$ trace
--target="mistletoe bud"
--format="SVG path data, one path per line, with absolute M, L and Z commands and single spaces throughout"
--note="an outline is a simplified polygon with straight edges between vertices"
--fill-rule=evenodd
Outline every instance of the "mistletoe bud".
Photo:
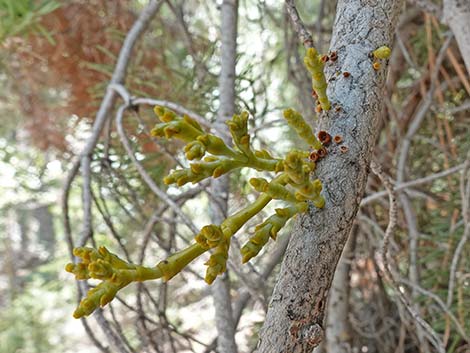
M 326 91 L 327 85 L 325 76 L 323 71 L 324 69 L 324 64 L 315 48 L 309 48 L 304 59 L 304 63 L 307 69 L 311 73 L 312 79 L 312 87 L 316 94 L 323 110 L 329 110 L 331 106 L 327 96 Z

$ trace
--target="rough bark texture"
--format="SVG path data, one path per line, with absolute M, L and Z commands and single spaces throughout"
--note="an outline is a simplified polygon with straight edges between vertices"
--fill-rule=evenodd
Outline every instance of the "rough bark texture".
M 373 148 L 378 132 L 379 121 L 383 108 L 383 92 L 385 80 L 385 62 L 379 71 L 374 70 L 369 55 L 373 50 L 383 45 L 391 46 L 394 31 L 401 4 L 399 0 L 343 0 L 338 2 L 335 24 L 330 50 L 338 52 L 338 61 L 329 64 L 326 71 L 329 83 L 328 95 L 333 105 L 332 110 L 322 115 L 319 126 L 333 135 L 341 135 L 348 152 L 341 153 L 338 146 L 330 145 L 327 157 L 318 163 L 317 174 L 323 183 L 326 202 L 324 209 L 319 210 L 311 207 L 308 213 L 299 217 L 281 268 L 280 277 L 273 294 L 258 346 L 258 353 L 295 352 L 310 352 L 323 339 L 323 323 L 327 298 L 337 263 L 352 227 L 364 190 Z M 350 72 L 349 78 L 339 74 L 345 71 Z M 335 105 L 341 107 L 339 112 L 335 110 Z
M 224 0 L 221 7 L 221 70 L 219 78 L 220 105 L 216 124 L 216 128 L 222 131 L 226 129 L 225 123 L 235 112 L 235 77 L 236 55 L 237 21 L 238 0 Z M 232 303 L 230 293 L 230 285 L 227 273 L 217 278 L 212 287 L 212 292 L 215 310 L 215 321 L 218 334 L 217 339 L 217 351 L 227 353 L 237 353 L 237 346 L 235 340 L 235 323 L 233 316 Z M 227 206 L 229 191 L 229 178 L 226 176 L 213 180 L 211 184 L 211 193 L 214 203 L 211 209 L 211 216 L 213 224 L 219 224 L 227 217 Z M 230 143 L 226 137 L 225 142 Z
M 350 307 L 349 303 L 350 285 L 350 276 L 351 262 L 354 257 L 355 242 L 357 230 L 357 225 L 353 229 L 345 246 L 335 272 L 329 295 L 328 302 L 326 332 L 326 352 L 331 353 L 348 353 L 352 350 L 350 343 L 352 336 L 351 328 L 349 324 L 349 319 Z
M 456 39 L 467 69 L 467 73 L 470 74 L 470 0 L 444 0 L 444 19 L 451 29 Z

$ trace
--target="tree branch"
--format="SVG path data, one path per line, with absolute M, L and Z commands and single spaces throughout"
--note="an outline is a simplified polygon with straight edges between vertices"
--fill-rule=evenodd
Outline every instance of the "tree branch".
M 372 171 L 378 176 L 384 185 L 389 196 L 389 222 L 386 229 L 381 250 L 381 258 L 383 262 L 384 271 L 386 278 L 393 286 L 400 300 L 408 312 L 412 317 L 425 331 L 433 344 L 440 353 L 445 353 L 445 348 L 441 340 L 429 324 L 422 318 L 402 292 L 391 270 L 391 267 L 388 260 L 388 251 L 389 243 L 397 227 L 397 223 L 398 207 L 396 197 L 397 195 L 394 190 L 393 185 L 390 179 L 386 177 L 380 167 L 372 161 L 371 166 Z
M 326 65 L 326 77 L 330 77 L 327 93 L 332 105 L 340 107 L 321 114 L 319 126 L 333 136 L 340 135 L 344 141 L 341 147 L 347 147 L 348 151 L 341 152 L 339 146 L 330 146 L 326 157 L 317 164 L 316 174 L 323 184 L 326 204 L 322 210 L 311 208 L 308 213 L 299 217 L 282 265 L 279 280 L 275 288 L 260 337 L 258 353 L 295 352 L 311 352 L 322 340 L 326 301 L 336 266 L 353 224 L 365 187 L 370 159 L 379 129 L 379 123 L 383 108 L 383 94 L 385 82 L 385 67 L 376 72 L 369 57 L 371 52 L 383 45 L 391 45 L 399 11 L 401 7 L 401 1 L 376 0 L 372 3 L 359 0 L 339 0 L 330 51 L 336 51 L 338 59 Z M 346 77 L 335 73 L 346 71 L 350 74 Z
M 223 0 L 221 7 L 221 23 L 220 27 L 221 35 L 221 49 L 220 56 L 221 68 L 219 79 L 220 105 L 218 111 L 217 118 L 214 124 L 217 130 L 224 130 L 226 121 L 232 117 L 235 112 L 235 101 L 236 97 L 235 88 L 237 47 L 238 17 L 238 0 Z M 228 276 L 228 271 L 216 280 L 211 289 L 215 311 L 215 322 L 217 330 L 217 348 L 219 352 L 230 353 L 237 353 L 238 349 L 235 339 L 235 334 L 236 328 L 233 316 L 232 303 L 230 291 L 230 282 Z M 229 179 L 227 175 L 211 181 L 210 193 L 215 202 L 211 203 L 210 211 L 211 215 L 211 221 L 215 224 L 220 224 L 227 216 L 230 187 Z M 230 140 L 226 134 L 224 139 L 225 143 L 230 144 L 231 139 Z
M 408 189 L 413 187 L 431 182 L 437 179 L 442 178 L 460 171 L 465 168 L 465 163 L 463 163 L 458 165 L 434 174 L 431 174 L 425 177 L 414 180 L 401 183 L 394 186 L 394 191 L 396 192 Z M 361 202 L 360 206 L 362 207 L 380 198 L 388 195 L 388 193 L 385 189 L 384 191 L 380 191 L 370 195 L 364 198 Z
M 92 130 L 92 134 L 88 140 L 83 150 L 73 163 L 71 169 L 68 174 L 63 189 L 61 203 L 63 217 L 64 229 L 69 251 L 70 257 L 74 258 L 72 253 L 74 245 L 70 221 L 69 208 L 69 202 L 70 190 L 79 170 L 82 165 L 83 185 L 83 199 L 85 202 L 83 206 L 84 216 L 84 222 L 80 238 L 82 243 L 91 236 L 92 232 L 91 219 L 91 189 L 90 170 L 91 154 L 97 143 L 109 114 L 113 107 L 116 98 L 115 91 L 108 87 L 96 116 Z M 147 6 L 142 12 L 127 35 L 121 48 L 115 68 L 110 83 L 120 84 L 124 82 L 132 52 L 137 41 L 148 27 L 152 19 L 159 9 L 162 2 L 155 0 L 151 0 Z M 124 344 L 113 335 L 107 335 L 111 342 L 118 352 L 125 353 Z M 104 332 L 109 333 L 110 331 L 109 323 L 100 316 L 96 316 L 98 323 Z M 82 319 L 81 321 L 90 337 L 93 342 L 97 341 L 92 332 L 86 323 L 86 319 Z
M 286 0 L 285 3 L 287 11 L 291 20 L 293 26 L 300 40 L 305 47 L 306 48 L 310 48 L 314 47 L 314 42 L 312 36 L 301 19 L 299 14 L 296 8 L 294 0 Z

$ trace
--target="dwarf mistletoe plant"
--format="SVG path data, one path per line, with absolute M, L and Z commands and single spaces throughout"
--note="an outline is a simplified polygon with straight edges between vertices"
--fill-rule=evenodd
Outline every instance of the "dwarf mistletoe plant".
M 238 168 L 251 168 L 257 171 L 266 171 L 274 174 L 273 179 L 257 178 L 250 179 L 250 184 L 259 194 L 258 199 L 227 218 L 220 224 L 205 225 L 195 237 L 194 243 L 170 256 L 153 267 L 146 267 L 126 262 L 103 247 L 96 249 L 83 247 L 74 249 L 74 254 L 81 262 L 67 264 L 66 271 L 73 273 L 78 281 L 93 278 L 103 281 L 89 292 L 73 314 L 76 319 L 91 314 L 95 309 L 108 303 L 115 297 L 118 291 L 132 282 L 160 279 L 167 281 L 184 269 L 189 263 L 206 252 L 211 252 L 207 265 L 205 280 L 210 285 L 216 277 L 226 271 L 227 261 L 231 238 L 252 218 L 257 214 L 272 200 L 280 200 L 285 203 L 285 207 L 275 209 L 275 213 L 256 226 L 255 232 L 241 250 L 242 260 L 244 264 L 257 255 L 271 237 L 274 241 L 278 233 L 295 214 L 307 211 L 309 203 L 318 208 L 324 207 L 325 201 L 321 194 L 322 184 L 320 180 L 311 177 L 317 162 L 327 154 L 326 146 L 333 141 L 336 145 L 342 143 L 341 135 L 332 137 L 325 131 L 320 131 L 317 138 L 301 114 L 292 109 L 285 110 L 283 115 L 287 122 L 310 147 L 313 151 L 290 150 L 283 159 L 274 157 L 267 151 L 254 149 L 250 144 L 250 138 L 247 125 L 249 114 L 245 111 L 227 121 L 234 147 L 228 145 L 219 137 L 203 130 L 199 124 L 188 116 L 179 116 L 171 110 L 158 106 L 153 109 L 161 122 L 152 129 L 152 136 L 169 139 L 176 138 L 186 142 L 184 149 L 186 157 L 191 162 L 188 168 L 174 170 L 163 180 L 167 184 L 185 185 L 190 182 L 197 183 L 207 178 L 217 178 Z M 317 111 L 329 110 L 331 106 L 326 94 L 327 82 L 323 71 L 325 62 L 337 60 L 336 53 L 320 56 L 314 48 L 309 48 L 304 59 L 305 65 L 312 77 L 313 96 L 317 98 Z M 386 59 L 390 55 L 389 48 L 383 47 L 373 53 L 375 59 Z M 347 146 L 340 146 L 340 152 L 347 152 Z

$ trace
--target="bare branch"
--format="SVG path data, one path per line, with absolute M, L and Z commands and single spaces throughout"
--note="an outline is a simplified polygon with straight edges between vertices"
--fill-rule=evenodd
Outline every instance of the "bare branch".
M 465 168 L 465 162 L 449 169 L 414 180 L 405 182 L 395 185 L 394 190 L 396 192 L 408 189 L 413 187 L 431 182 L 437 179 L 442 178 L 460 171 Z M 361 201 L 361 207 L 366 205 L 384 196 L 388 196 L 388 193 L 385 189 L 384 191 L 380 191 L 366 197 Z
M 314 46 L 314 42 L 312 36 L 301 19 L 299 14 L 296 8 L 294 0 L 286 0 L 285 3 L 287 11 L 292 22 L 294 29 L 298 35 L 299 39 L 306 48 L 311 48 Z
M 92 234 L 91 217 L 91 192 L 89 175 L 90 171 L 91 154 L 96 145 L 116 98 L 114 90 L 107 88 L 105 96 L 97 113 L 92 130 L 92 134 L 88 140 L 86 145 L 80 154 L 74 162 L 67 176 L 63 189 L 61 203 L 63 214 L 64 229 L 70 255 L 73 259 L 73 252 L 74 244 L 70 222 L 69 209 L 69 198 L 71 186 L 78 172 L 80 165 L 82 166 L 83 179 L 84 223 L 81 235 L 82 241 L 88 238 Z M 127 35 L 120 51 L 115 69 L 110 83 L 123 83 L 126 77 L 127 69 L 133 49 L 137 41 L 145 31 L 160 7 L 162 2 L 155 0 L 151 0 L 147 6 L 142 12 Z M 108 336 L 112 344 L 120 352 L 124 353 L 126 350 L 121 341 L 114 335 L 109 335 L 109 325 L 105 319 L 99 313 L 95 316 L 99 325 Z M 97 341 L 86 323 L 86 319 L 82 319 L 81 321 L 93 342 Z M 98 345 L 100 349 L 103 347 Z
M 232 117 L 235 112 L 235 105 L 236 93 L 235 89 L 238 27 L 238 0 L 224 0 L 221 5 L 220 17 L 221 45 L 220 59 L 221 65 L 218 84 L 220 104 L 214 126 L 219 130 L 224 130 L 226 121 Z M 230 353 L 236 353 L 238 350 L 235 338 L 236 329 L 233 316 L 232 307 L 231 287 L 227 270 L 220 278 L 216 279 L 211 290 L 215 311 L 215 323 L 217 330 L 217 348 L 219 352 Z M 213 200 L 210 205 L 210 215 L 212 223 L 219 224 L 227 217 L 230 186 L 229 179 L 227 175 L 211 181 L 210 193 Z M 223 135 L 226 145 L 231 142 L 227 135 Z
M 435 301 L 438 305 L 451 319 L 454 323 L 460 335 L 469 343 L 469 338 L 465 332 L 465 330 L 454 315 L 449 308 L 449 306 L 445 304 L 439 296 L 432 292 L 408 280 L 403 278 L 399 278 L 399 282 L 407 285 L 415 289 L 419 292 Z
M 423 328 L 433 344 L 440 353 L 445 353 L 445 348 L 442 341 L 433 329 L 419 314 L 412 306 L 401 290 L 392 272 L 388 259 L 388 248 L 389 242 L 395 231 L 397 226 L 397 219 L 398 207 L 395 192 L 391 180 L 384 174 L 379 165 L 372 161 L 371 166 L 372 171 L 378 176 L 384 185 L 389 195 L 389 222 L 386 229 L 380 254 L 384 265 L 384 273 L 387 279 L 392 285 L 402 303 L 408 312 L 419 325 Z
M 422 103 L 403 139 L 399 155 L 397 166 L 397 182 L 400 183 L 404 182 L 405 178 L 405 169 L 412 138 L 416 134 L 433 102 L 434 95 L 436 87 L 439 70 L 444 60 L 447 49 L 450 45 L 453 37 L 450 33 L 441 48 L 437 57 L 434 70 L 431 74 L 431 83 L 425 98 Z
M 212 127 L 210 123 L 203 117 L 195 112 L 191 111 L 180 105 L 176 103 L 168 101 L 149 98 L 132 97 L 125 87 L 121 84 L 116 84 L 114 83 L 109 85 L 109 87 L 117 92 L 123 98 L 125 105 L 132 105 L 136 106 L 141 105 L 158 106 L 162 106 L 172 110 L 179 114 L 183 115 L 187 115 L 198 122 L 198 123 L 206 128 L 210 129 Z
M 155 195 L 167 204 L 170 208 L 176 212 L 183 222 L 193 233 L 198 234 L 198 228 L 194 224 L 184 213 L 178 205 L 162 190 L 158 187 L 142 165 L 135 156 L 129 141 L 124 130 L 122 122 L 123 120 L 124 111 L 130 107 L 126 105 L 123 105 L 118 108 L 116 115 L 116 120 L 117 130 L 120 137 L 122 143 L 128 155 L 132 161 L 142 178 L 146 183 Z
M 460 185 L 460 191 L 462 202 L 462 212 L 464 224 L 464 232 L 458 244 L 452 259 L 450 271 L 446 306 L 450 307 L 452 303 L 455 284 L 455 281 L 458 263 L 465 244 L 468 240 L 470 236 L 470 216 L 468 213 L 469 209 L 470 187 L 470 178 L 467 178 L 467 174 L 470 167 L 470 159 L 467 159 L 464 165 L 463 171 L 461 176 Z
M 74 246 L 71 231 L 68 210 L 68 201 L 71 186 L 77 174 L 82 158 L 90 159 L 92 152 L 96 145 L 105 123 L 113 106 L 116 97 L 115 90 L 108 86 L 105 96 L 97 113 L 93 127 L 92 134 L 88 140 L 86 145 L 74 163 L 66 179 L 62 195 L 62 205 L 66 235 L 69 247 L 70 256 L 72 257 L 72 250 Z M 133 49 L 137 41 L 145 31 L 160 7 L 162 3 L 161 1 L 151 0 L 146 8 L 142 12 L 125 38 L 123 45 L 118 57 L 117 62 L 110 84 L 120 84 L 124 82 Z M 91 197 L 88 194 L 87 199 L 91 201 Z M 86 230 L 89 226 L 85 224 L 84 229 Z M 90 165 L 86 161 L 85 166 Z M 90 213 L 87 210 L 85 214 Z

